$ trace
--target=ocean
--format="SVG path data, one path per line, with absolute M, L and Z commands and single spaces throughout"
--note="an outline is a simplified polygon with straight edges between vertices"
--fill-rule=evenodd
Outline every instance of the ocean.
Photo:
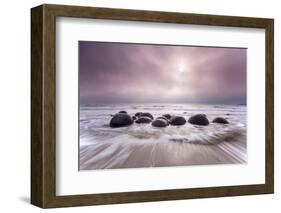
M 179 166 L 191 166 L 221 164 L 243 164 L 247 163 L 247 156 L 246 129 L 247 125 L 246 106 L 242 105 L 215 105 L 193 104 L 103 104 L 98 105 L 80 105 L 80 113 L 79 170 L 108 169 L 136 168 Z M 132 124 L 131 126 L 119 128 L 110 128 L 109 123 L 112 115 L 122 110 L 125 110 L 129 114 L 133 116 L 136 112 L 150 112 L 155 118 L 167 114 L 183 116 L 187 121 L 190 116 L 197 114 L 206 114 L 210 122 L 208 126 L 199 126 L 188 123 L 182 126 L 169 126 L 162 128 L 153 127 L 151 124 Z M 216 124 L 211 122 L 216 117 L 225 117 L 229 122 L 229 124 Z

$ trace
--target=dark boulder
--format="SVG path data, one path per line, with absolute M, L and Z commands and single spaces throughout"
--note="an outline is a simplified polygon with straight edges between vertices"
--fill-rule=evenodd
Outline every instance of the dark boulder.
M 155 118 L 158 119 L 163 119 L 169 122 L 169 121 L 166 117 L 162 116 L 160 117 Z
M 214 123 L 227 124 L 229 123 L 226 119 L 221 117 L 219 117 L 215 118 L 212 122 Z
M 144 113 L 141 113 L 142 118 L 143 116 L 151 118 L 153 120 L 154 119 L 151 113 L 146 112 L 142 112 Z
M 135 120 L 138 118 L 136 116 L 132 116 L 132 119 Z
M 127 112 L 125 111 L 121 111 L 118 113 L 123 113 L 127 114 Z
M 149 117 L 145 116 L 140 116 L 142 117 L 138 117 L 138 118 L 135 122 L 139 124 L 142 123 L 151 123 L 152 121 L 153 120 Z
M 141 116 L 142 112 L 139 112 L 135 113 L 135 116 L 137 117 Z
M 184 117 L 180 116 L 175 116 L 171 118 L 170 123 L 172 125 L 177 126 L 184 125 L 186 123 L 186 119 Z
M 114 115 L 110 121 L 110 127 L 114 127 L 112 128 L 119 127 L 123 127 L 128 126 L 132 124 L 133 124 L 133 120 L 130 115 L 123 113 L 118 113 Z
M 188 122 L 192 124 L 198 125 L 202 125 L 204 126 L 209 125 L 209 121 L 206 116 L 205 114 L 197 114 L 189 118 Z
M 152 126 L 157 127 L 165 127 L 169 125 L 168 121 L 165 119 L 157 118 L 159 119 L 157 119 L 152 122 Z
M 173 117 L 169 114 L 164 114 L 163 117 L 167 118 L 169 120 Z

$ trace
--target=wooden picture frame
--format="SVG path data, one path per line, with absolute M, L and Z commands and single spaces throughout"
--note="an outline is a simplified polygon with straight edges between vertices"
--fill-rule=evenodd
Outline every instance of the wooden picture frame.
M 215 197 L 274 193 L 274 188 L 274 70 L 274 19 L 208 15 L 164 12 L 133 10 L 101 8 L 45 4 L 31 9 L 31 203 L 39 207 L 46 208 L 92 205 L 157 201 Z M 126 192 L 61 196 L 56 196 L 56 66 L 56 17 L 88 18 L 118 20 L 185 24 L 238 27 L 257 28 L 265 29 L 266 39 L 266 121 L 266 135 L 265 139 L 266 143 L 266 153 L 265 184 L 233 186 L 227 186 L 200 188 Z

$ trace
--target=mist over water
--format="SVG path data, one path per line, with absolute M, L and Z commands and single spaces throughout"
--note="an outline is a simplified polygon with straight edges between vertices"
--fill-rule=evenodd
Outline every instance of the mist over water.
M 214 105 L 192 104 L 156 104 L 112 104 L 84 105 L 80 105 L 80 170 L 99 169 L 132 168 L 171 166 L 205 165 L 210 164 L 222 164 L 247 163 L 246 128 L 246 106 L 238 105 Z M 206 114 L 210 122 L 209 126 L 198 126 L 187 123 L 182 126 L 170 126 L 163 128 L 154 127 L 150 124 L 134 124 L 128 127 L 116 128 L 110 128 L 109 123 L 112 115 L 122 110 L 127 111 L 131 116 L 138 112 L 150 112 L 155 118 L 167 113 L 174 115 L 179 115 L 185 117 L 187 121 L 190 116 L 200 113 Z M 210 123 L 216 117 L 224 117 L 230 122 L 227 125 Z

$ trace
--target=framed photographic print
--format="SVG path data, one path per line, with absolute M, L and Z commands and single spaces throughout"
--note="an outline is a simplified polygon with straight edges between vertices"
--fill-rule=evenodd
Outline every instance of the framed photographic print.
M 31 9 L 31 122 L 31 204 L 44 208 L 154 201 L 273 193 L 274 189 L 274 48 L 274 19 L 195 14 L 54 5 L 45 4 Z

